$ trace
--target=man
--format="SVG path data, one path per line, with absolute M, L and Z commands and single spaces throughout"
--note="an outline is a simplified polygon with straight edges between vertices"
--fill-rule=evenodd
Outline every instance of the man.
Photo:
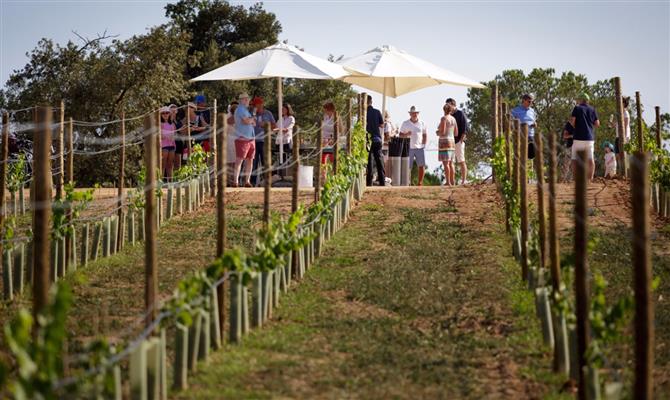
M 245 187 L 252 187 L 250 181 L 252 169 L 252 162 L 254 158 L 255 150 L 255 133 L 254 128 L 256 124 L 256 120 L 249 110 L 249 95 L 243 92 L 239 97 L 239 105 L 234 112 L 235 134 L 235 151 L 236 155 L 235 168 L 235 173 L 233 187 L 237 187 L 239 180 L 241 166 L 243 161 L 245 162 Z
M 257 96 L 251 101 L 250 105 L 255 108 L 255 117 L 256 121 L 255 130 L 255 155 L 253 163 L 253 169 L 255 173 L 251 183 L 255 186 L 260 182 L 260 177 L 262 173 L 260 166 L 261 164 L 265 167 L 269 167 L 271 164 L 271 160 L 265 160 L 264 157 L 265 152 L 264 148 L 266 132 L 265 134 L 266 125 L 269 121 L 272 130 L 276 127 L 276 121 L 272 113 L 268 110 L 264 108 L 264 102 L 263 98 Z M 271 141 L 267 144 L 271 146 Z
M 534 97 L 529 94 L 524 94 L 521 99 L 521 104 L 511 110 L 512 116 L 520 121 L 520 124 L 528 124 L 528 159 L 532 160 L 535 156 L 535 150 L 534 135 L 537 116 L 535 110 L 531 107 Z
M 579 104 L 573 109 L 570 120 L 570 123 L 574 128 L 572 151 L 572 161 L 573 173 L 575 172 L 578 159 L 578 151 L 587 151 L 588 167 L 587 176 L 592 181 L 595 169 L 594 154 L 594 142 L 595 138 L 594 129 L 600 127 L 600 123 L 595 109 L 588 104 L 590 97 L 585 93 L 581 93 L 578 98 Z
M 467 175 L 467 167 L 464 154 L 465 142 L 469 127 L 468 126 L 467 119 L 464 113 L 459 109 L 457 107 L 456 101 L 452 98 L 447 98 L 446 103 L 454 107 L 455 111 L 451 115 L 456 119 L 457 125 L 457 135 L 455 138 L 455 160 L 458 165 L 460 165 L 461 175 L 461 185 L 465 184 Z
M 196 108 L 195 112 L 201 126 L 206 127 L 206 128 L 197 134 L 194 139 L 195 143 L 200 144 L 205 152 L 210 152 L 211 120 L 211 114 L 206 103 L 206 97 L 202 94 L 195 95 L 194 101 Z
M 425 172 L 425 146 L 427 142 L 427 131 L 424 122 L 419 120 L 419 111 L 412 105 L 409 111 L 410 119 L 403 122 L 400 131 L 401 137 L 410 137 L 409 156 L 409 164 L 408 168 L 411 170 L 415 159 L 418 169 L 418 186 L 422 186 Z
M 381 131 L 384 125 L 384 121 L 381 112 L 377 109 L 373 108 L 372 103 L 372 98 L 368 95 L 367 100 L 366 129 L 367 133 L 371 136 L 371 140 L 368 161 L 366 179 L 367 186 L 372 186 L 373 170 L 373 158 L 377 169 L 377 177 L 379 186 L 385 186 L 385 174 L 382 150 L 383 142 Z

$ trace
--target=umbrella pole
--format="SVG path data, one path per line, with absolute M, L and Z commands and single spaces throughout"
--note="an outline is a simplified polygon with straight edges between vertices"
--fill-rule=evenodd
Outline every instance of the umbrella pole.
M 278 77 L 277 85 L 278 87 L 278 126 L 279 148 L 279 163 L 280 167 L 279 170 L 281 170 L 283 163 L 283 147 L 284 143 L 283 128 L 283 118 L 282 114 L 283 104 L 283 85 L 282 78 Z M 266 145 L 272 145 L 270 144 L 266 143 Z
M 386 99 L 387 87 L 386 89 L 387 79 L 389 78 L 384 77 L 383 93 L 382 108 L 382 115 L 384 116 L 386 112 Z

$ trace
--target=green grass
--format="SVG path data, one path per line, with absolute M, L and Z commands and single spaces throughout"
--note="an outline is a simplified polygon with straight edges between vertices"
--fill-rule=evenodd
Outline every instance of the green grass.
M 250 334 L 241 345 L 226 345 L 191 379 L 189 391 L 174 394 L 174 398 L 195 399 L 220 398 L 475 398 L 492 397 L 515 398 L 539 397 L 560 398 L 557 393 L 564 378 L 550 373 L 551 360 L 542 344 L 532 296 L 518 280 L 517 264 L 508 256 L 509 238 L 502 232 L 464 226 L 450 218 L 453 212 L 448 206 L 434 209 L 393 208 L 367 203 L 356 210 L 352 219 L 327 245 L 324 253 L 300 284 L 284 296 L 272 322 L 267 326 Z M 400 217 L 398 222 L 384 223 L 392 217 Z

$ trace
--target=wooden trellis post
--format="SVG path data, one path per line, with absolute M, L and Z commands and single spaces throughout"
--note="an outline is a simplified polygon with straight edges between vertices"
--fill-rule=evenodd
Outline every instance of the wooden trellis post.
M 314 202 L 318 202 L 320 198 L 321 176 L 322 162 L 323 146 L 322 148 L 323 134 L 323 121 L 321 127 L 317 133 L 316 145 L 318 150 L 317 151 L 317 159 L 315 171 L 315 177 L 314 198 Z
M 64 163 L 64 134 L 65 122 L 64 118 L 65 108 L 64 102 L 65 101 L 61 100 L 60 105 L 60 117 L 59 132 L 57 148 L 58 156 L 58 169 L 56 183 L 56 199 L 63 199 L 64 172 L 65 174 Z
M 210 196 L 212 197 L 216 196 L 216 190 L 213 188 L 218 188 L 217 183 L 219 176 L 219 166 L 218 161 L 217 142 L 216 138 L 218 123 L 219 122 L 218 115 L 218 105 L 217 99 L 214 99 L 213 108 L 213 112 L 212 125 L 210 133 L 209 141 L 211 145 L 212 165 L 212 170 L 210 176 L 212 176 L 212 180 L 210 183 Z
M 661 128 L 660 107 L 659 106 L 655 106 L 655 132 L 656 144 L 657 148 L 661 149 L 662 147 L 661 134 L 662 129 Z
M 265 129 L 266 133 L 266 139 L 264 148 L 265 156 L 264 154 L 265 165 L 263 165 L 264 170 L 264 201 L 263 222 L 266 229 L 269 225 L 270 219 L 270 202 L 272 178 L 272 166 L 271 151 L 272 145 L 271 141 L 272 137 L 271 123 L 266 123 Z
M 68 145 L 67 172 L 67 180 L 68 184 L 74 184 L 73 162 L 74 158 L 73 143 L 73 120 L 70 116 L 68 124 L 68 128 L 67 141 Z M 66 255 L 66 265 L 76 264 L 76 260 L 74 256 L 74 252 L 73 248 L 74 244 L 73 236 L 69 234 L 65 237 Z M 68 224 L 72 224 L 72 211 L 68 210 L 67 216 Z
M 543 144 L 543 135 L 540 130 L 536 127 L 535 144 L 537 149 L 535 158 L 536 166 L 537 181 L 538 217 L 539 222 L 538 227 L 539 231 L 538 234 L 540 249 L 540 259 L 539 268 L 545 268 L 546 246 L 546 217 L 545 210 L 544 187 L 544 164 L 543 155 L 544 151 Z
M 617 113 L 617 136 L 619 140 L 619 146 L 618 163 L 619 173 L 624 176 L 628 176 L 628 166 L 625 153 L 624 144 L 624 139 L 625 135 L 624 132 L 625 128 L 624 123 L 624 111 L 621 84 L 621 79 L 618 77 L 614 77 L 615 94 L 615 98 Z
M 499 130 L 498 99 L 498 85 L 499 84 L 495 83 L 492 89 L 491 98 L 491 113 L 492 111 L 491 119 L 491 150 L 493 153 L 493 146 L 499 134 L 498 128 Z M 492 173 L 492 178 L 495 183 L 496 178 L 494 170 Z
M 503 123 L 503 129 L 505 141 L 506 174 L 508 179 L 512 178 L 511 168 L 511 164 L 510 133 L 510 122 L 508 114 L 507 103 L 503 102 L 501 106 L 502 111 L 501 111 Z M 506 201 L 506 216 L 505 220 L 506 232 L 510 233 L 510 220 L 509 222 L 511 212 L 509 203 Z
M 48 107 L 38 107 L 36 111 L 34 143 L 33 153 L 34 159 L 34 187 L 31 203 L 33 227 L 33 247 L 32 251 L 33 269 L 33 314 L 35 319 L 47 305 L 50 280 L 50 254 L 51 250 L 50 241 L 51 195 L 51 159 L 50 161 L 52 109 Z
M 347 138 L 346 147 L 347 155 L 351 155 L 352 151 L 352 141 L 353 131 L 352 127 L 353 111 L 353 105 L 352 107 L 353 99 L 348 97 L 347 106 L 348 114 L 347 112 L 346 140 Z
M 587 364 L 585 354 L 590 342 L 590 324 L 589 315 L 590 303 L 588 279 L 587 248 L 587 172 L 587 155 L 585 151 L 579 151 L 575 171 L 575 193 L 574 224 L 575 228 L 574 239 L 575 273 L 576 314 L 577 324 L 576 328 L 577 338 L 579 385 L 579 400 L 586 400 L 586 377 L 584 368 Z
M 334 139 L 333 152 L 333 163 L 332 167 L 333 169 L 333 174 L 337 174 L 338 161 L 339 151 L 339 129 L 338 125 L 339 121 L 339 116 L 337 110 L 334 115 L 334 120 L 333 135 Z
M 2 122 L 3 126 L 2 135 L 2 163 L 0 166 L 0 232 L 4 232 L 6 198 L 5 193 L 7 184 L 6 179 L 7 173 L 9 145 L 9 116 L 7 112 L 4 112 L 2 116 Z M 4 254 L 3 240 L 0 240 L 0 257 Z M 3 265 L 2 271 L 10 267 L 7 265 Z
M 643 123 L 642 119 L 641 102 L 640 97 L 640 93 L 638 90 L 635 94 L 636 96 L 636 100 L 637 122 L 637 131 L 638 151 L 644 151 L 644 139 L 642 123 Z
M 294 137 L 292 155 L 294 166 L 293 174 L 292 191 L 291 212 L 294 213 L 297 211 L 299 203 L 299 180 L 300 162 L 299 149 L 300 135 L 299 130 L 297 130 Z M 297 259 L 298 251 L 293 251 L 291 258 L 291 275 L 298 277 L 298 272 L 297 268 L 298 264 Z M 320 163 L 320 159 L 317 161 Z
M 654 306 L 651 287 L 652 281 L 649 215 L 649 188 L 648 155 L 641 150 L 633 156 L 631 168 L 631 184 L 633 228 L 633 244 L 632 255 L 634 279 L 635 313 L 635 382 L 633 399 L 653 399 L 654 330 Z
M 218 258 L 222 256 L 225 250 L 226 242 L 226 229 L 225 206 L 224 198 L 227 179 L 227 167 L 226 163 L 227 141 L 226 137 L 227 127 L 227 116 L 223 113 L 217 116 L 220 120 L 220 124 L 221 129 L 215 131 L 215 135 L 213 139 L 218 142 L 217 147 L 217 156 L 216 160 L 217 164 L 216 170 L 219 175 L 216 181 L 217 227 L 217 240 L 216 257 Z M 219 318 L 219 326 L 221 337 L 223 343 L 225 328 L 225 310 L 224 303 L 225 287 L 223 283 L 217 287 L 217 295 Z
M 519 178 L 520 176 L 520 143 L 521 133 L 520 122 L 518 119 L 514 119 L 513 142 L 512 177 L 512 186 L 514 194 L 519 194 L 520 186 Z
M 528 125 L 524 123 L 521 126 L 520 151 L 520 199 L 521 245 L 521 260 L 522 280 L 528 280 L 528 235 L 529 231 L 528 210 L 527 179 L 527 160 L 528 154 L 527 150 L 528 144 Z
M 119 172 L 117 196 L 118 200 L 117 205 L 118 209 L 119 227 L 117 235 L 117 252 L 123 249 L 123 241 L 125 229 L 124 228 L 124 221 L 125 221 L 123 208 L 124 202 L 125 159 L 125 113 L 122 109 L 121 114 L 121 119 L 120 136 L 121 144 L 120 153 Z
M 144 141 L 146 180 L 144 189 L 145 203 L 144 224 L 145 236 L 145 310 L 147 313 L 145 324 L 148 327 L 156 317 L 157 313 L 156 305 L 158 288 L 156 240 L 156 198 L 155 194 L 156 184 L 156 150 L 155 141 L 158 140 L 157 130 L 155 126 L 155 118 L 150 114 L 145 117 L 144 122 L 145 137 Z

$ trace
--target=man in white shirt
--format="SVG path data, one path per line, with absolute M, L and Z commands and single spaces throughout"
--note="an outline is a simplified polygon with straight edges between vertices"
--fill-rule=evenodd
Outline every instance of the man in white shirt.
M 426 127 L 423 121 L 419 120 L 419 111 L 412 105 L 409 111 L 410 116 L 409 120 L 404 121 L 400 129 L 400 137 L 410 137 L 409 160 L 409 168 L 412 168 L 414 160 L 416 160 L 418 171 L 418 186 L 422 186 L 424 177 L 425 167 L 425 151 L 424 151 L 427 140 L 427 132 Z

